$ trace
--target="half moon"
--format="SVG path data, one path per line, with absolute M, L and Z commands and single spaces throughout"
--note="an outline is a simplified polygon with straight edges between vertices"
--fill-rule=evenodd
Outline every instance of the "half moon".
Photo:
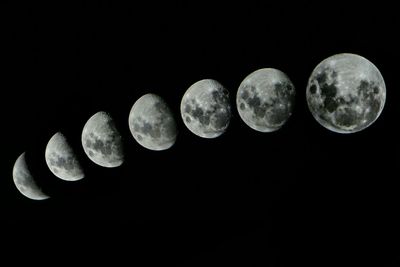
M 45 158 L 47 165 L 52 173 L 59 178 L 68 181 L 76 181 L 84 178 L 84 173 L 82 168 L 72 148 L 63 134 L 59 132 L 55 133 L 47 144 L 45 152 Z

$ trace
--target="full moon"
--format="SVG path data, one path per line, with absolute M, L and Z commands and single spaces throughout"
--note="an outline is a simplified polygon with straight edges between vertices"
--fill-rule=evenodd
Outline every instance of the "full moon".
M 237 93 L 236 100 L 237 108 L 240 116 L 247 125 L 253 129 L 262 132 L 272 132 L 281 128 L 292 114 L 295 98 L 295 90 L 294 86 L 286 74 L 279 70 L 270 68 L 264 68 L 253 72 L 244 79 L 240 85 Z
M 229 124 L 231 116 L 231 109 L 229 101 L 229 93 L 227 89 L 222 86 L 219 82 L 211 79 L 204 79 L 193 84 L 185 93 L 181 102 L 181 115 L 184 122 L 188 129 L 193 133 L 204 138 L 214 138 L 219 136 L 225 132 Z
M 135 140 L 144 147 L 151 150 L 164 150 L 170 148 L 175 143 L 177 135 L 177 129 L 174 117 L 170 109 L 164 100 L 160 96 L 153 94 L 146 94 L 138 99 L 134 104 L 129 115 L 129 128 Z
M 28 198 L 35 200 L 44 200 L 49 198 L 49 196 L 43 192 L 37 184 L 28 167 L 26 161 L 25 152 L 19 156 L 14 165 L 13 170 L 13 180 L 16 187 L 20 192 L 22 194 Z
M 85 152 L 92 161 L 97 164 L 104 167 L 118 167 L 123 163 L 124 157 L 122 141 L 122 137 L 117 129 L 111 116 L 107 112 L 100 111 L 91 117 L 84 126 L 82 134 L 82 144 Z
M 386 100 L 386 89 L 384 79 L 376 66 L 366 59 L 358 55 L 352 54 L 339 54 L 330 57 L 322 61 L 313 71 L 309 79 L 306 94 L 309 109 L 314 117 L 321 125 L 330 130 L 339 133 L 352 133 L 360 131 L 368 127 L 378 118 L 382 111 Z
M 68 181 L 75 181 L 84 178 L 84 173 L 82 168 L 72 148 L 67 141 L 64 135 L 59 132 L 55 133 L 47 144 L 45 152 L 45 159 L 48 166 L 52 173 L 59 178 Z

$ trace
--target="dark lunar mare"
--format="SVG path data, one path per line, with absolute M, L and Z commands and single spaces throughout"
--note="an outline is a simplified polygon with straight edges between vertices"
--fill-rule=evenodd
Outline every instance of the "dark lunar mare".
M 71 170 L 75 169 L 76 164 L 77 166 L 77 161 L 74 157 L 74 156 L 69 155 L 68 157 L 62 156 L 64 157 L 61 157 L 56 153 L 53 152 L 49 158 L 50 164 L 58 167 L 63 168 L 70 171 Z M 56 171 L 58 170 L 54 169 L 55 172 L 58 172 Z
M 209 109 L 205 110 L 202 109 L 195 99 L 191 99 L 190 102 L 185 104 L 184 111 L 192 116 L 192 117 L 197 119 L 202 125 L 207 126 L 211 125 L 214 129 L 221 129 L 225 128 L 228 124 L 230 120 L 231 111 L 230 110 L 228 91 L 223 88 L 219 88 L 212 92 L 213 105 L 211 105 Z M 226 108 L 223 113 L 220 110 L 221 106 Z M 186 117 L 186 121 L 190 124 L 190 117 Z M 216 120 L 210 120 L 213 115 Z
M 257 92 L 256 88 L 252 85 L 245 85 L 243 88 L 240 96 L 253 111 L 255 115 L 259 118 L 268 117 L 268 121 L 273 125 L 270 126 L 280 126 L 290 115 L 294 106 L 288 106 L 287 103 L 294 103 L 295 97 L 294 91 L 294 87 L 292 84 L 284 82 L 279 82 L 274 85 L 277 97 L 270 97 L 271 103 L 262 102 Z M 246 109 L 243 103 L 238 107 L 242 110 Z M 250 91 L 254 96 L 250 96 Z
M 378 113 L 381 106 L 381 99 L 375 97 L 381 92 L 375 82 L 370 82 L 362 79 L 356 89 L 357 93 L 357 97 L 349 95 L 350 99 L 345 99 L 337 94 L 338 90 L 337 85 L 337 72 L 328 68 L 326 68 L 316 75 L 309 89 L 310 95 L 309 97 L 313 97 L 317 92 L 317 86 L 313 83 L 318 83 L 323 101 L 323 105 L 312 105 L 312 107 L 318 116 L 333 127 L 341 126 L 348 127 L 355 125 L 357 125 L 356 130 L 362 129 L 366 125 L 372 122 L 376 118 L 376 114 Z M 366 113 L 365 109 L 362 113 L 358 113 L 351 107 L 361 103 L 366 103 L 370 108 L 370 112 Z M 335 124 L 327 114 L 333 114 L 336 120 Z M 344 107 L 344 112 L 338 112 L 338 107 Z M 328 73 L 331 73 L 332 79 L 328 79 Z M 362 121 L 366 118 L 366 122 Z
M 171 137 L 175 135 L 176 131 L 176 126 L 173 119 L 170 119 L 169 115 L 171 113 L 166 103 L 162 101 L 158 101 L 153 105 L 156 109 L 161 115 L 156 123 L 152 124 L 144 121 L 141 116 L 137 117 L 138 122 L 142 123 L 143 125 L 135 122 L 133 126 L 135 131 L 143 134 L 144 135 L 149 135 L 156 140 L 162 136 L 161 130 L 164 129 L 166 136 Z M 136 137 L 141 141 L 143 137 L 140 135 Z

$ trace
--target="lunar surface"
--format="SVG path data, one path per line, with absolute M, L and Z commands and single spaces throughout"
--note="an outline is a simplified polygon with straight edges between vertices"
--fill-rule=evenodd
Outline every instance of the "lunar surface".
M 250 127 L 255 130 L 262 132 L 272 132 L 281 128 L 292 114 L 295 98 L 295 88 L 287 75 L 279 70 L 270 68 L 264 68 L 256 71 L 247 76 L 242 82 L 239 87 L 236 98 L 236 102 L 239 114 L 243 121 Z
M 46 147 L 45 154 L 45 159 L 48 166 L 52 173 L 59 178 L 68 181 L 75 181 L 84 178 L 84 173 L 80 164 L 72 148 L 67 141 L 64 135 L 57 131 L 49 141 Z
M 181 115 L 185 124 L 190 131 L 199 136 L 205 138 L 214 138 L 219 136 L 225 132 L 229 124 L 231 116 L 231 109 L 229 101 L 229 93 L 227 89 L 222 86 L 219 82 L 211 79 L 205 79 L 197 82 L 190 87 L 185 93 L 181 102 Z
M 352 133 L 360 131 L 368 127 L 378 118 L 382 111 L 386 100 L 386 89 L 383 77 L 377 68 L 368 60 L 358 55 L 352 54 L 339 54 L 328 58 L 321 62 L 313 71 L 309 79 L 306 94 L 309 109 L 314 117 L 321 125 L 330 130 L 339 133 Z
M 13 178 L 15 185 L 20 192 L 22 194 L 28 198 L 35 200 L 44 200 L 49 198 L 49 196 L 45 194 L 37 184 L 28 168 L 26 161 L 25 153 L 22 153 L 18 158 L 15 163 L 13 169 Z
M 163 99 L 157 95 L 153 94 L 146 94 L 137 100 L 134 104 L 129 115 L 129 128 L 135 140 L 144 147 L 151 150 L 164 150 L 170 148 L 175 143 L 177 135 L 177 127 L 172 112 Z
M 105 112 L 101 111 L 91 117 L 84 126 L 82 134 L 82 144 L 85 152 L 92 161 L 97 164 L 104 167 L 118 167 L 123 163 L 124 157 L 122 141 L 122 137 L 117 129 L 111 116 Z

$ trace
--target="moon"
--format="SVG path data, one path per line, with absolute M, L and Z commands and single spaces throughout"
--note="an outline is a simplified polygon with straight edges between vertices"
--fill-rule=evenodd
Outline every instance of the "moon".
M 120 166 L 124 160 L 124 156 L 122 138 L 111 116 L 107 112 L 100 111 L 92 116 L 86 123 L 83 129 L 82 138 L 81 137 L 83 147 L 86 154 L 93 162 L 103 167 L 111 168 Z
M 205 79 L 197 82 L 188 88 L 183 97 L 181 103 L 181 115 L 184 123 L 190 131 L 198 136 L 205 138 L 216 138 L 225 132 L 229 124 L 231 116 L 231 109 L 229 101 L 229 94 L 228 90 L 215 80 L 209 79 Z
M 291 116 L 295 99 L 295 88 L 288 76 L 280 70 L 269 68 L 263 68 L 255 71 L 246 77 L 239 86 L 236 98 L 237 109 L 242 120 L 250 127 L 255 130 L 262 132 L 272 132 L 281 128 Z
M 375 65 L 363 57 L 358 55 L 345 53 L 332 56 L 322 61 L 313 71 L 309 79 L 306 94 L 309 109 L 316 120 L 324 127 L 334 132 L 341 133 L 354 133 L 362 130 L 368 127 L 378 118 L 382 111 L 386 100 L 386 89 L 384 80 L 380 72 Z
M 129 128 L 134 138 L 139 144 L 148 149 L 157 151 L 169 149 L 175 143 L 177 135 L 177 129 L 174 117 L 170 109 L 164 100 L 160 96 L 153 94 L 146 94 L 139 98 L 134 104 L 129 115 Z
M 26 162 L 25 151 L 17 159 L 14 165 L 13 170 L 13 180 L 16 187 L 20 192 L 22 194 L 28 198 L 34 200 L 44 200 L 49 198 L 49 196 L 43 192 L 37 184 L 28 167 Z
M 58 132 L 52 136 L 47 145 L 45 151 L 45 158 L 47 165 L 52 173 L 59 178 L 68 181 L 76 181 L 84 178 L 84 173 L 82 168 L 72 148 L 63 134 Z

